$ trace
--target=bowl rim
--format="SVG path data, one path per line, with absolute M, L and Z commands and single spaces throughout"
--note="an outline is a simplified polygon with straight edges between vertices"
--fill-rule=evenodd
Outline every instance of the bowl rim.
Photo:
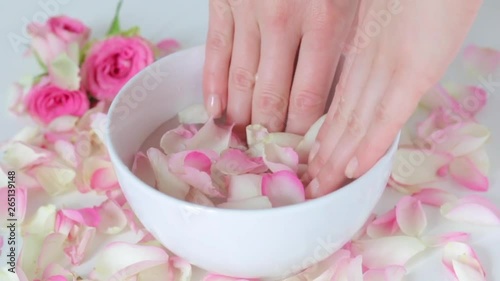
M 369 176 L 382 162 L 391 161 L 392 156 L 397 150 L 401 134 L 401 130 L 396 136 L 393 142 L 384 155 L 367 171 L 364 174 L 336 190 L 325 195 L 296 204 L 279 207 L 264 209 L 228 209 L 201 205 L 172 197 L 147 184 L 135 175 L 119 156 L 113 144 L 116 140 L 112 139 L 112 118 L 111 118 L 121 96 L 125 95 L 126 93 L 136 80 L 141 79 L 148 69 L 150 69 L 155 64 L 162 64 L 181 54 L 196 50 L 205 45 L 200 45 L 177 52 L 156 61 L 151 64 L 132 77 L 120 90 L 109 107 L 108 114 L 108 120 L 105 132 L 105 141 L 107 150 L 114 168 L 125 172 L 129 178 L 127 180 L 129 185 L 133 185 L 137 189 L 143 190 L 161 197 L 162 199 L 185 208 L 196 209 L 202 212 L 233 214 L 243 215 L 254 214 L 271 214 L 293 212 L 299 211 L 302 209 L 312 208 L 316 205 L 327 201 L 334 197 L 349 191 L 358 181 Z M 120 183 L 120 189 L 124 189 Z M 125 197 L 127 192 L 124 192 Z

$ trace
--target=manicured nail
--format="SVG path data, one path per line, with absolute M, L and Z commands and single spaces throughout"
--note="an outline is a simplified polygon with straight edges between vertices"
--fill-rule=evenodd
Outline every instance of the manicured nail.
M 315 142 L 312 146 L 310 152 L 308 161 L 309 163 L 314 159 L 320 148 L 320 146 L 319 142 Z
M 358 161 L 356 157 L 353 157 L 348 163 L 346 167 L 345 174 L 346 177 L 350 179 L 354 178 L 354 176 L 358 167 Z
M 208 105 L 208 109 L 210 116 L 216 118 L 220 117 L 222 109 L 221 101 L 219 96 L 217 95 L 211 95 L 209 96 Z

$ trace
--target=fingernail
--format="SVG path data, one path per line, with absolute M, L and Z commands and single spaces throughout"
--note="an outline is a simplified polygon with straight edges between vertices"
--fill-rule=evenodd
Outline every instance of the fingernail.
M 306 194 L 308 198 L 314 198 L 317 196 L 315 195 L 319 193 L 319 182 L 315 177 L 309 184 L 306 191 L 307 194 Z
M 310 152 L 308 162 L 311 162 L 315 157 L 319 150 L 320 146 L 319 142 L 315 142 L 312 146 Z
M 210 116 L 216 118 L 220 117 L 222 108 L 220 97 L 217 95 L 211 95 L 209 96 L 208 105 L 208 109 Z
M 346 167 L 345 174 L 346 177 L 350 179 L 354 178 L 355 173 L 358 167 L 358 161 L 356 157 L 353 157 L 348 163 Z

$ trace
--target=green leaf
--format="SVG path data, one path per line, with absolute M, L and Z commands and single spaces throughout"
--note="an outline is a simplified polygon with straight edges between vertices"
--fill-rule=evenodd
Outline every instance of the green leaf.
M 81 52 L 80 53 L 79 62 L 80 66 L 85 61 L 87 54 L 91 48 L 98 40 L 94 39 L 86 43 L 82 48 Z
M 72 59 L 65 53 L 63 53 L 56 58 L 51 64 L 51 73 L 53 80 L 54 84 L 62 88 L 70 90 L 76 90 L 80 88 L 79 68 L 76 62 Z
M 43 72 L 45 73 L 42 73 L 33 77 L 32 85 L 35 85 L 39 83 L 43 77 L 44 77 L 49 73 Z
M 119 0 L 115 13 L 112 23 L 109 29 L 108 28 L 107 36 L 110 36 L 120 34 L 121 31 L 120 22 L 119 16 L 123 1 L 124 0 Z
M 39 55 L 36 51 L 33 51 L 34 55 L 35 58 L 37 62 L 42 69 L 42 70 L 46 72 L 47 71 L 47 67 L 44 63 Z
M 127 37 L 131 37 L 136 36 L 140 33 L 140 29 L 139 26 L 135 26 L 131 28 L 120 33 L 122 35 Z

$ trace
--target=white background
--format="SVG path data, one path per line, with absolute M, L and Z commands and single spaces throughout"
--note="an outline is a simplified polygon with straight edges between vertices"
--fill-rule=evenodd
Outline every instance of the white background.
M 0 96 L 0 141 L 4 141 L 14 134 L 25 122 L 8 114 L 7 108 L 11 100 L 8 90 L 12 82 L 27 74 L 36 74 L 38 70 L 33 60 L 22 57 L 26 46 L 12 44 L 8 38 L 16 35 L 22 37 L 27 22 L 45 19 L 47 15 L 53 15 L 62 13 L 79 18 L 93 29 L 93 37 L 99 37 L 103 35 L 112 17 L 117 1 L 105 0 L 50 0 L 24 1 L 0 1 Z M 153 40 L 159 40 L 166 37 L 179 39 L 185 48 L 201 44 L 205 41 L 208 17 L 207 1 L 197 0 L 125 0 L 121 16 L 123 27 L 140 26 L 144 36 Z M 485 195 L 500 206 L 500 140 L 500 127 L 498 123 L 500 119 L 500 85 L 496 85 L 490 92 L 490 102 L 479 118 L 481 122 L 490 127 L 493 136 L 487 148 L 492 162 L 491 180 L 491 190 Z M 478 253 L 487 270 L 489 280 L 500 280 L 500 230 L 496 228 L 467 228 L 463 226 L 455 226 L 456 230 L 473 230 L 472 244 Z M 466 42 L 500 49 L 500 1 L 486 0 L 481 10 L 478 18 Z M 420 260 L 413 264 L 407 280 L 444 280 L 444 271 L 440 261 L 440 251 L 431 251 L 426 253 L 427 258 Z M 429 210 L 430 233 L 438 233 L 445 228 L 449 229 L 453 225 L 443 221 L 435 210 Z M 386 210 L 393 207 L 395 197 L 389 191 L 378 206 L 378 210 Z M 458 60 L 449 70 L 447 77 L 453 79 L 460 68 Z

